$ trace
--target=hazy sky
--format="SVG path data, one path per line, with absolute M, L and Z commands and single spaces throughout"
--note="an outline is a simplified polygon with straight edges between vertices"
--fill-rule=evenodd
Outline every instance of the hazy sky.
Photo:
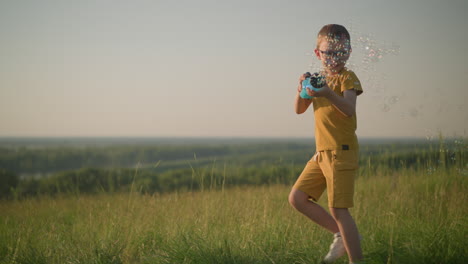
M 336 23 L 345 25 L 351 31 L 353 48 L 350 66 L 362 81 L 364 92 L 358 99 L 358 137 L 435 136 L 439 131 L 448 136 L 467 136 L 468 60 L 468 0 L 435 1 L 431 0 L 303 1 L 253 0 L 221 1 L 209 0 L 187 1 L 99 0 L 89 1 L 41 0 L 0 0 L 0 136 L 197 136 L 312 137 L 314 132 L 313 110 L 301 115 L 295 114 L 293 106 L 299 74 L 316 69 L 316 59 L 309 54 L 313 51 L 318 30 L 325 24 Z M 365 60 L 371 49 L 380 52 L 381 58 L 376 61 Z

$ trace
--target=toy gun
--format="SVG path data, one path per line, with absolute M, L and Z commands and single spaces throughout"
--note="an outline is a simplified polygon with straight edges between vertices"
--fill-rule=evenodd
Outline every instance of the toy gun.
M 311 89 L 312 90 L 319 91 L 326 83 L 326 77 L 318 73 L 310 74 L 310 72 L 307 72 L 306 74 L 305 72 L 306 78 L 302 83 L 302 90 L 300 94 L 300 97 L 306 99 L 311 99 L 314 97 L 307 94 L 307 88 Z

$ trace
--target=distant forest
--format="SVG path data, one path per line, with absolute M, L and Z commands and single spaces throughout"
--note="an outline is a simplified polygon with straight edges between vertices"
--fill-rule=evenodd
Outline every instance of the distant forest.
M 160 141 L 156 142 L 148 140 L 124 141 L 115 140 L 73 141 L 65 142 L 61 141 L 7 140 L 3 138 L 0 142 L 0 197 L 24 197 L 42 194 L 75 193 L 90 193 L 134 190 L 147 193 L 166 192 L 177 190 L 203 190 L 235 185 L 266 184 L 292 184 L 305 164 L 315 152 L 315 146 L 308 140 L 269 140 L 265 139 L 223 140 L 192 140 L 184 144 L 180 141 Z M 360 176 L 389 172 L 402 169 L 423 169 L 429 172 L 439 168 L 455 168 L 466 173 L 466 144 L 462 139 L 450 140 L 441 138 L 437 142 L 417 140 L 378 140 L 361 142 L 360 153 Z

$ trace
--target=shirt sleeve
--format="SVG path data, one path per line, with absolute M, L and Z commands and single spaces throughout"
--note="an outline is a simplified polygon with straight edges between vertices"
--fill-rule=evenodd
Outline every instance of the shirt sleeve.
M 351 71 L 350 71 L 344 76 L 344 80 L 342 81 L 341 90 L 342 94 L 345 90 L 349 90 L 353 89 L 355 90 L 357 95 L 359 95 L 363 92 L 361 84 L 355 73 Z

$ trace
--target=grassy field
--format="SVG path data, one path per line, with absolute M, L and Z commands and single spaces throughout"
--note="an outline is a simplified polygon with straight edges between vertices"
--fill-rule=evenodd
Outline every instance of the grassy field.
M 264 185 L 258 186 L 219 188 L 195 192 L 189 191 L 147 195 L 138 192 L 89 195 L 42 196 L 31 199 L 4 201 L 0 203 L 0 263 L 214 263 L 289 263 L 318 263 L 325 254 L 332 239 L 332 235 L 319 228 L 289 206 L 287 199 L 290 185 Z M 360 175 L 356 182 L 356 205 L 352 212 L 363 237 L 362 246 L 368 263 L 468 263 L 468 236 L 467 177 L 458 170 L 440 168 L 432 170 L 401 170 L 391 173 L 378 173 L 374 175 Z M 347 263 L 347 258 L 343 257 L 336 263 Z M 319 204 L 326 205 L 325 194 Z

